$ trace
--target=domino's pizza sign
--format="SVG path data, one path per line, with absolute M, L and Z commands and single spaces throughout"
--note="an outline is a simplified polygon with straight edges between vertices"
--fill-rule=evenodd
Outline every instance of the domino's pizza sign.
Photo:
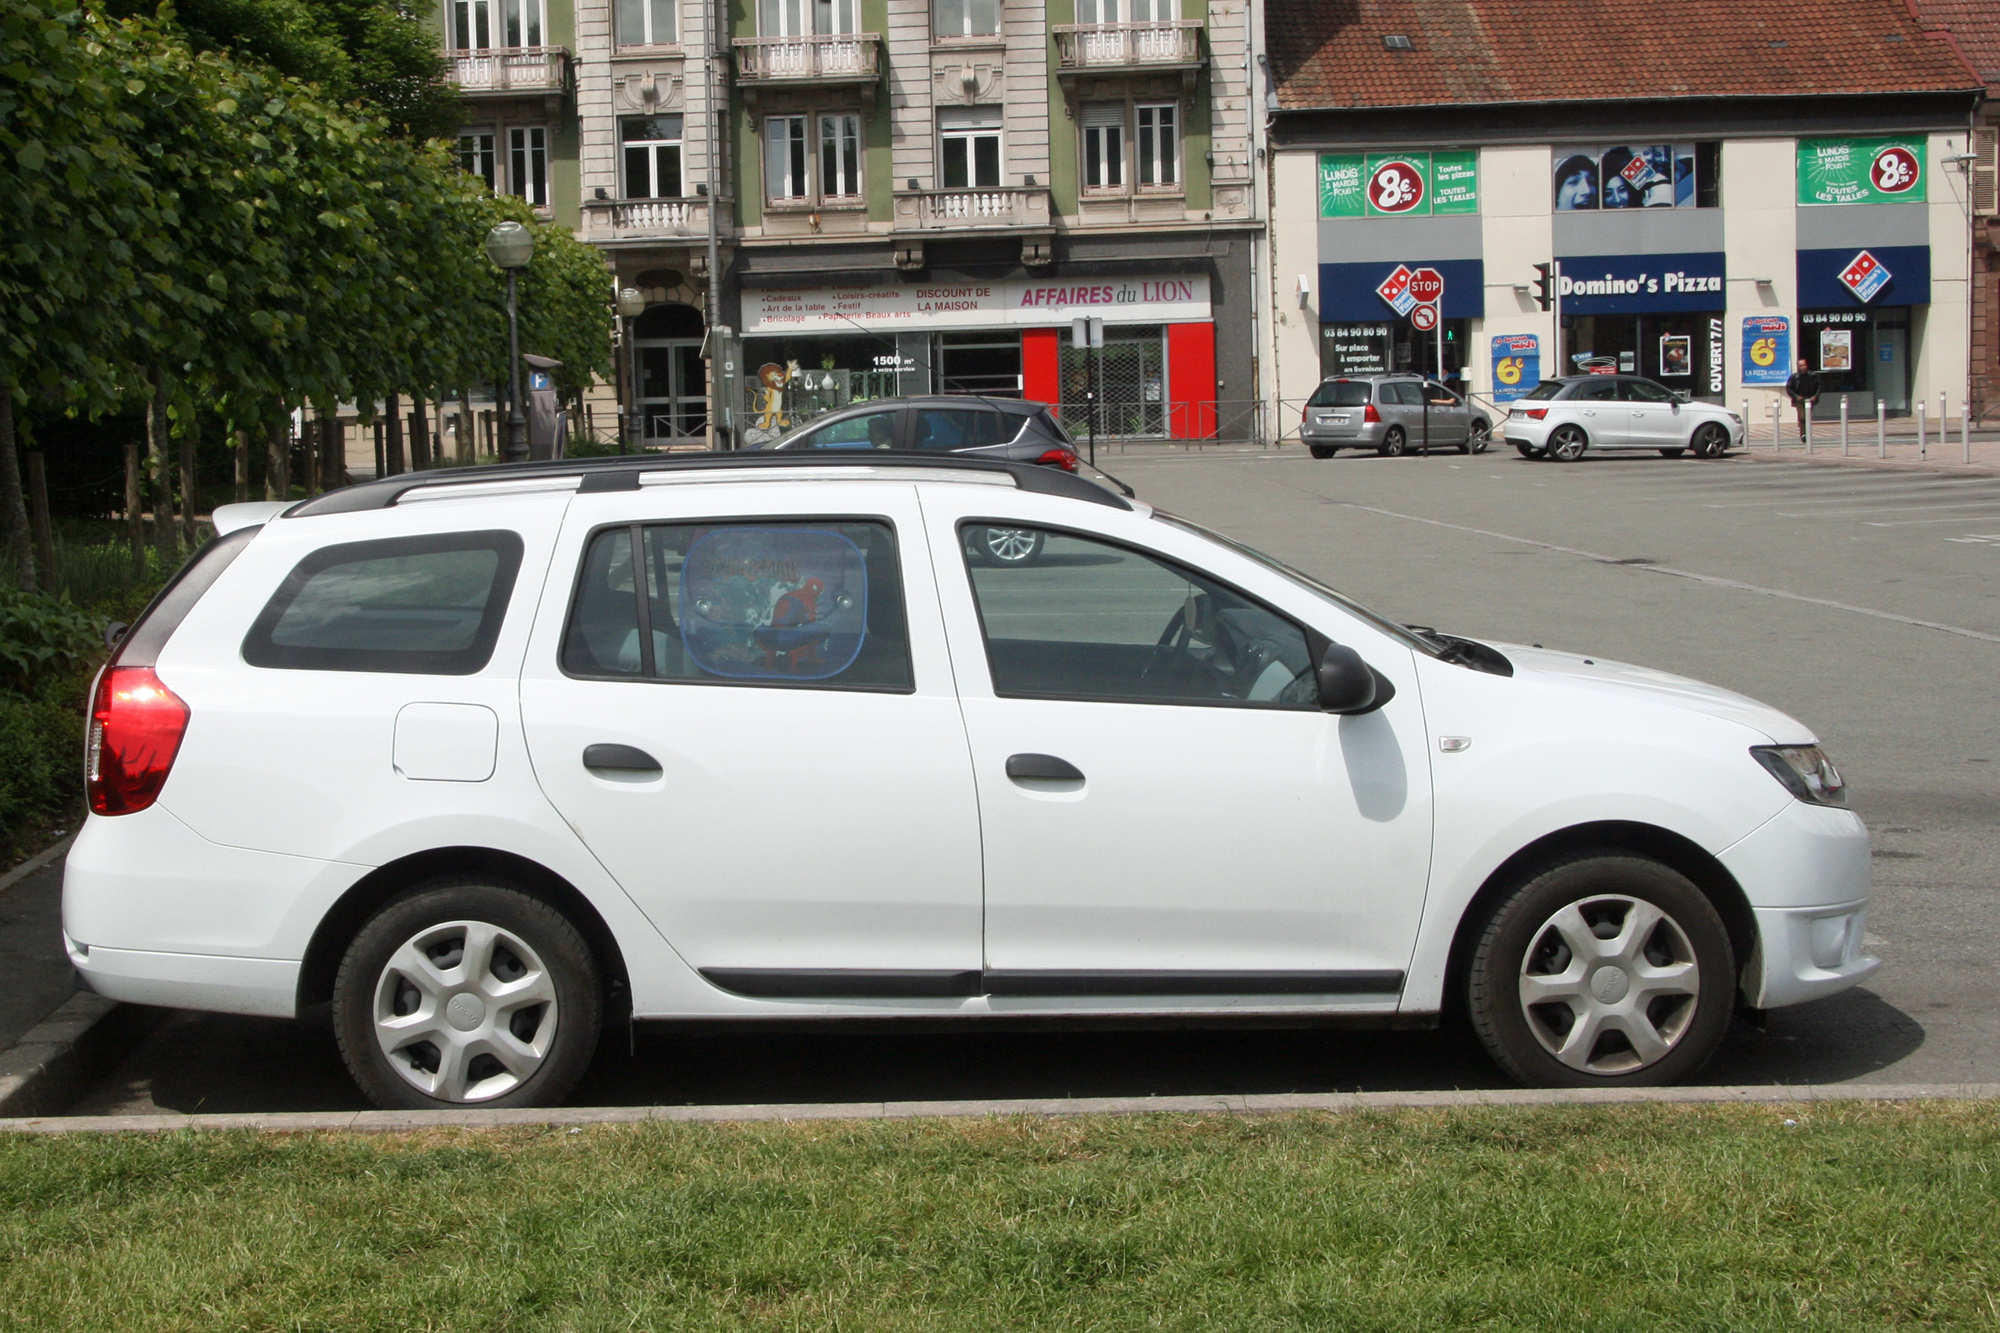
M 1888 284 L 1894 275 L 1866 249 L 1856 255 L 1838 276 L 1838 280 L 1862 302 L 1867 303 Z
M 1399 264 L 1376 289 L 1377 294 L 1400 316 L 1406 316 L 1418 303 L 1418 298 L 1410 291 L 1413 274 L 1408 266 Z

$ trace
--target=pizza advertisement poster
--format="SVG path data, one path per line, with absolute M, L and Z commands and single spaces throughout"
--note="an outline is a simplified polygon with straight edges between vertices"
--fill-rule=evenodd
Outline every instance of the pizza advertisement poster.
M 1820 355 L 1819 370 L 1847 372 L 1853 368 L 1853 329 L 1822 328 L 1819 332 Z
M 1377 152 L 1362 154 L 1321 154 L 1318 159 L 1319 216 L 1323 219 L 1370 218 L 1478 214 L 1478 167 L 1476 150 L 1453 151 Z
M 1925 140 L 1922 136 L 1891 138 L 1801 139 L 1797 146 L 1797 202 L 1801 205 L 1835 205 L 1908 202 L 1922 202 L 1926 199 L 1924 178 Z

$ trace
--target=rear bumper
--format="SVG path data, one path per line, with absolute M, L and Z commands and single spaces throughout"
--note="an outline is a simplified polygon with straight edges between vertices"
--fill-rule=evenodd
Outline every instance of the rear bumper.
M 1323 426 L 1308 422 L 1301 426 L 1300 437 L 1306 444 L 1347 448 L 1377 448 L 1380 443 L 1385 423 L 1369 423 L 1359 426 Z
M 300 961 L 128 950 L 80 945 L 65 933 L 64 942 L 69 958 L 86 984 L 96 993 L 115 1000 L 148 1005 L 270 1017 L 294 1018 Z

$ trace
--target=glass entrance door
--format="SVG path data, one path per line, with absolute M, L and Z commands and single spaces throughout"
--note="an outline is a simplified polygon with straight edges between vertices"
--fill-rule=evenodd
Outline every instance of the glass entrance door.
M 1020 336 L 1016 333 L 985 333 L 939 333 L 934 363 L 937 368 L 937 391 L 946 394 L 975 394 L 998 397 L 1018 398 L 1022 396 L 1022 357 Z
M 640 341 L 636 349 L 638 364 L 637 382 L 642 442 L 652 446 L 703 440 L 707 431 L 708 408 L 705 371 L 698 339 Z

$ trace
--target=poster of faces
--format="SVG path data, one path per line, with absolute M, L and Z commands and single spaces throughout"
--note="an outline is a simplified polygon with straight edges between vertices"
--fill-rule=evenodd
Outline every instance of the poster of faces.
M 1554 206 L 1557 211 L 1569 211 L 1696 206 L 1696 156 L 1694 144 L 1660 144 L 1556 149 L 1554 157 Z
M 1853 369 L 1853 329 L 1821 328 L 1820 333 L 1820 369 L 1826 371 L 1847 371 Z

